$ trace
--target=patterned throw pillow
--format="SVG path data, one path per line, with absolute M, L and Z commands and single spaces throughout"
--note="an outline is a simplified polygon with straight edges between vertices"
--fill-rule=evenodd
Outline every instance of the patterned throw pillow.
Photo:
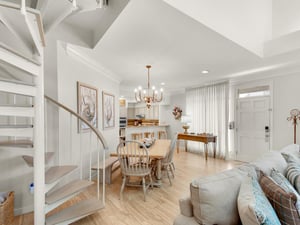
M 262 190 L 256 179 L 249 176 L 247 176 L 242 183 L 240 189 L 238 197 L 238 208 L 240 217 L 243 224 L 250 225 L 279 225 L 280 222 L 275 212 Z
M 300 224 L 300 218 L 299 218 L 297 210 L 295 206 L 297 199 L 294 193 L 288 193 L 282 188 L 278 185 L 276 183 L 273 179 L 263 174 L 262 174 L 259 181 L 260 184 L 262 189 L 269 200 L 271 204 L 275 210 L 278 217 L 281 223 L 281 224 L 298 225 Z
M 293 163 L 289 163 L 286 169 L 286 177 L 289 181 L 294 187 L 297 191 L 299 194 L 300 192 L 300 165 Z
M 271 176 L 274 181 L 282 188 L 288 193 L 292 193 L 296 196 L 297 200 L 295 204 L 295 206 L 298 212 L 298 215 L 300 215 L 300 197 L 298 193 L 293 187 L 291 183 L 279 172 L 275 169 L 273 168 L 271 172 Z

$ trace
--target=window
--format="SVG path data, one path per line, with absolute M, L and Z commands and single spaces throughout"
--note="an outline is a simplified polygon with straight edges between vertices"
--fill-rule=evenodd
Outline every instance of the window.
M 238 98 L 242 98 L 257 97 L 270 96 L 270 91 L 269 86 L 258 86 L 256 87 L 243 89 L 239 89 L 238 92 Z

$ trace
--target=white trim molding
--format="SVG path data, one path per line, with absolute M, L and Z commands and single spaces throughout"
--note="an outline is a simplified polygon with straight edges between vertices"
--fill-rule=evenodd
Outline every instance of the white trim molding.
M 83 54 L 70 44 L 66 44 L 66 51 L 68 55 L 72 56 L 83 63 L 90 67 L 99 72 L 105 76 L 109 79 L 116 83 L 120 84 L 121 80 L 121 78 L 117 75 L 115 74 L 111 71 L 105 68 L 93 59 L 84 54 Z

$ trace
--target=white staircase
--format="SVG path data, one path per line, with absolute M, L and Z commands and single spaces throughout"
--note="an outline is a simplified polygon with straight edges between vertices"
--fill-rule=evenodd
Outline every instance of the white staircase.
M 74 180 L 61 187 L 57 187 L 62 180 L 75 171 L 81 169 L 76 165 L 58 165 L 47 168 L 47 164 L 55 157 L 55 152 L 45 152 L 45 145 L 44 100 L 44 48 L 45 42 L 42 19 L 39 11 L 25 7 L 25 1 L 21 0 L 20 5 L 4 1 L 0 1 L 0 27 L 1 31 L 0 44 L 0 67 L 4 71 L 13 71 L 17 74 L 8 73 L 4 78 L 0 78 L 0 91 L 1 95 L 7 96 L 8 101 L 4 103 L 0 103 L 0 115 L 1 119 L 0 130 L 0 151 L 13 151 L 18 153 L 20 158 L 23 158 L 27 165 L 33 168 L 34 196 L 34 225 L 51 224 L 69 224 L 91 214 L 96 212 L 104 207 L 104 184 L 102 200 L 92 198 L 76 203 L 70 207 L 60 210 L 46 218 L 46 214 L 56 208 L 93 184 L 93 182 L 81 179 Z M 107 146 L 106 143 L 99 131 L 91 128 L 104 147 L 106 150 Z M 13 48 L 10 46 L 11 40 L 18 41 Z M 37 2 L 44 4 L 48 2 L 47 0 Z M 7 30 L 7 35 L 3 36 L 3 30 Z M 11 80 L 6 78 L 11 76 Z

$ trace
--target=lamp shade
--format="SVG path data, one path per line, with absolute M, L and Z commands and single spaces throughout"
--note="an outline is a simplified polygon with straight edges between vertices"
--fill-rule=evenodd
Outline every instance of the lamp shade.
M 187 115 L 183 115 L 181 118 L 181 123 L 187 124 L 192 122 L 191 117 L 192 116 Z

